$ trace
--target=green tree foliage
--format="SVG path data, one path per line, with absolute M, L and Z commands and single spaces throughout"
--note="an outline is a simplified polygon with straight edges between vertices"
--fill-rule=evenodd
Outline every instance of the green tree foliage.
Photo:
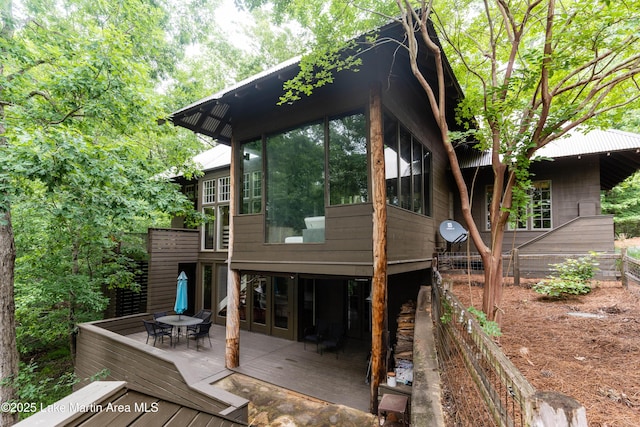
M 174 186 L 159 177 L 171 166 L 178 166 L 203 147 L 193 136 L 181 136 L 172 127 L 157 125 L 157 118 L 166 116 L 165 104 L 155 88 L 173 71 L 183 43 L 191 43 L 201 35 L 203 27 L 192 27 L 192 22 L 210 21 L 208 2 L 197 0 L 181 3 L 181 8 L 169 12 L 170 0 L 158 2 L 87 0 L 27 0 L 17 3 L 2 1 L 0 36 L 0 237 L 3 258 L 0 282 L 1 297 L 0 322 L 3 326 L 0 354 L 3 378 L 16 377 L 14 309 L 14 262 L 16 258 L 15 287 L 19 345 L 22 351 L 30 354 L 67 338 L 72 346 L 75 322 L 97 318 L 105 306 L 104 288 L 132 286 L 132 254 L 125 243 L 128 232 L 140 231 L 161 213 L 174 214 L 192 210 L 192 205 Z M 14 398 L 11 380 L 2 383 L 2 402 Z M 0 424 L 11 423 L 15 414 L 4 414 Z M 12 218 L 15 223 L 15 245 Z
M 640 172 L 636 172 L 617 186 L 603 194 L 601 202 L 602 206 L 602 212 L 608 214 L 613 214 L 616 227 L 616 233 L 621 235 L 623 234 L 629 237 L 635 237 L 640 236 Z
M 504 231 L 512 213 L 517 214 L 527 201 L 530 184 L 529 167 L 536 151 L 578 126 L 599 126 L 610 123 L 621 116 L 625 107 L 637 105 L 640 98 L 637 80 L 640 68 L 638 0 L 614 3 L 607 1 L 486 1 L 458 0 L 362 2 L 291 0 L 247 0 L 243 3 L 254 8 L 270 2 L 282 18 L 294 18 L 313 32 L 316 44 L 313 52 L 301 64 L 301 73 L 286 85 L 283 101 L 293 101 L 332 81 L 335 73 L 347 69 L 358 70 L 358 52 L 381 43 L 396 42 L 399 50 L 406 50 L 412 62 L 412 71 L 429 99 L 433 117 L 437 123 L 459 193 L 462 212 L 473 242 L 482 257 L 485 270 L 483 309 L 491 321 L 500 316 L 499 306 L 502 293 L 502 254 Z M 455 146 L 470 142 L 477 147 L 491 152 L 494 175 L 492 201 L 489 212 L 491 235 L 489 243 L 485 243 L 471 213 L 470 192 L 459 168 Z M 445 115 L 443 49 L 433 41 L 428 32 L 428 17 L 433 23 L 467 98 L 457 107 L 462 123 L 478 123 L 463 134 L 451 134 Z M 378 39 L 373 31 L 362 46 L 349 41 L 357 34 L 373 30 L 377 25 L 395 21 L 404 28 L 406 37 L 399 41 Z M 437 84 L 431 85 L 419 69 L 417 58 L 434 57 Z

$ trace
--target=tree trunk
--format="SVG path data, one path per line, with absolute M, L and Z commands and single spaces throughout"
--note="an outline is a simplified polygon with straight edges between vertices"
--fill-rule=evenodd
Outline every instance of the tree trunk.
M 225 365 L 229 370 L 239 366 L 240 350 L 240 343 L 239 339 L 240 335 L 240 292 L 241 280 L 239 271 L 231 269 L 234 246 L 234 219 L 236 212 L 237 195 L 240 194 L 236 191 L 237 185 L 237 154 L 236 156 L 237 145 L 234 137 L 232 143 L 230 174 L 230 194 L 234 195 L 229 207 L 229 239 L 227 265 L 228 269 L 227 290 L 227 309 L 226 330 Z
M 372 170 L 373 216 L 373 267 L 372 290 L 372 335 L 371 356 L 370 409 L 372 413 L 377 413 L 378 401 L 378 387 L 386 372 L 386 366 L 384 366 L 386 347 L 385 330 L 386 326 L 387 266 L 386 229 L 387 228 L 385 170 L 382 119 L 382 109 L 380 89 L 378 85 L 373 85 L 370 92 L 370 125 L 372 161 L 371 166 Z
M 483 291 L 483 312 L 487 315 L 487 319 L 501 324 L 502 314 L 502 310 L 500 307 L 503 289 L 503 267 L 502 252 L 504 232 L 496 229 L 496 233 L 492 232 L 492 237 L 495 238 L 489 254 L 483 254 L 482 258 L 484 266 L 484 276 L 485 280 Z
M 12 227 L 10 210 L 0 216 L 0 326 L 0 379 L 4 380 L 17 377 L 18 371 L 18 355 L 16 343 L 15 314 L 14 285 L 14 269 L 16 253 Z M 7 385 L 4 381 L 0 385 L 0 404 L 16 399 L 16 392 L 10 381 Z M 18 414 L 0 410 L 0 426 L 9 426 L 18 421 Z

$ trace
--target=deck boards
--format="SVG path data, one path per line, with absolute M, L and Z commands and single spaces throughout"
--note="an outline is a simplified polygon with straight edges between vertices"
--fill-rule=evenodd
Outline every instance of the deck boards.
M 241 330 L 240 339 L 240 366 L 233 371 L 321 400 L 347 406 L 368 412 L 370 387 L 365 382 L 369 344 L 355 340 L 347 341 L 343 350 L 339 351 L 336 359 L 336 352 L 317 353 L 313 344 L 305 350 L 302 342 L 296 342 Z M 163 344 L 158 343 L 156 347 L 179 355 L 186 360 L 191 368 L 189 374 L 195 380 L 203 381 L 207 379 L 214 382 L 233 372 L 224 368 L 225 336 L 224 326 L 213 325 L 211 331 L 212 348 L 206 339 L 197 351 L 192 341 L 187 349 L 186 340 L 182 337 L 174 349 L 167 341 Z M 146 333 L 138 333 L 128 336 L 144 344 L 146 338 Z

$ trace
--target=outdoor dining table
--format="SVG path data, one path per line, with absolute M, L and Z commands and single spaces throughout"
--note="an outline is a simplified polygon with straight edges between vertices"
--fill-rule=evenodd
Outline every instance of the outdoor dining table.
M 183 315 L 169 315 L 165 316 L 159 317 L 155 319 L 158 323 L 162 323 L 166 324 L 171 325 L 176 329 L 176 336 L 179 340 L 179 332 L 181 327 L 184 327 L 196 325 L 202 323 L 204 319 Z

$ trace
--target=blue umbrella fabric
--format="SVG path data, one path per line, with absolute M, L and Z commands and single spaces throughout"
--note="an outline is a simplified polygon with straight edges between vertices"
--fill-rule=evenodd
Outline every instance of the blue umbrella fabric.
M 187 290 L 187 276 L 183 270 L 178 277 L 177 282 L 177 288 L 176 299 L 174 307 L 174 311 L 179 315 L 183 313 L 187 308 L 188 301 Z

